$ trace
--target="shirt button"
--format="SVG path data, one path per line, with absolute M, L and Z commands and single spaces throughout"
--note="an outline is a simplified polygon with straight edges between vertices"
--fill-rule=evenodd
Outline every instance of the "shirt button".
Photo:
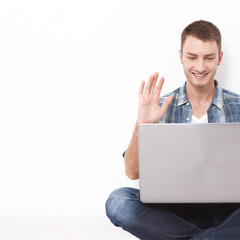
M 189 121 L 189 118 L 186 118 L 187 121 Z
M 185 104 L 188 106 L 189 104 L 190 103 Z

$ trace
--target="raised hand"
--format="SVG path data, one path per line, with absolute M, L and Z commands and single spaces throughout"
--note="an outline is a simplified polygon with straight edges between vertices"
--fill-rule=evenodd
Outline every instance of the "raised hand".
M 162 77 L 157 85 L 157 80 L 159 75 L 157 72 L 153 75 L 151 75 L 145 87 L 145 81 L 142 81 L 141 85 L 140 86 L 138 95 L 139 97 L 138 121 L 138 124 L 153 123 L 159 121 L 164 114 L 172 100 L 172 95 L 165 99 L 165 100 L 161 107 L 160 107 L 159 103 L 159 99 L 162 87 L 164 82 L 164 78 Z

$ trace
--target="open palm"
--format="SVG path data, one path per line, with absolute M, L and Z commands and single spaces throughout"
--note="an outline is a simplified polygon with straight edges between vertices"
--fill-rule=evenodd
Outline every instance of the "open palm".
M 142 82 L 139 89 L 139 101 L 138 118 L 138 122 L 139 124 L 150 123 L 154 123 L 160 120 L 161 118 L 164 114 L 167 109 L 167 108 L 172 100 L 172 96 L 167 97 L 161 107 L 159 104 L 159 99 L 162 87 L 164 82 L 164 78 L 162 77 L 157 85 L 158 74 L 159 75 L 157 72 L 153 75 L 151 75 L 147 83 L 146 87 L 145 88 L 145 83 L 143 80 Z

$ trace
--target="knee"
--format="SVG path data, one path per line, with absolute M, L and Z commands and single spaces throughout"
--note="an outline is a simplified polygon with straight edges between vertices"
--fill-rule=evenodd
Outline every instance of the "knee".
M 112 192 L 108 198 L 105 205 L 106 210 L 106 214 L 113 224 L 117 226 L 122 226 L 123 222 L 125 225 L 128 220 L 129 222 L 129 217 L 133 214 L 131 213 L 130 213 L 132 209 L 133 201 L 131 201 L 135 199 L 135 203 L 139 198 L 139 190 L 132 188 L 121 188 Z

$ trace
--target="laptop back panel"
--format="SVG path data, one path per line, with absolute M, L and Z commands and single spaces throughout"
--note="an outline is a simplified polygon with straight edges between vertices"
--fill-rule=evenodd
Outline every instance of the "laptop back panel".
M 240 202 L 240 124 L 230 123 L 232 124 L 152 124 L 140 125 L 138 129 L 139 168 L 140 176 L 140 197 L 142 202 L 149 203 L 199 203 L 222 202 Z

